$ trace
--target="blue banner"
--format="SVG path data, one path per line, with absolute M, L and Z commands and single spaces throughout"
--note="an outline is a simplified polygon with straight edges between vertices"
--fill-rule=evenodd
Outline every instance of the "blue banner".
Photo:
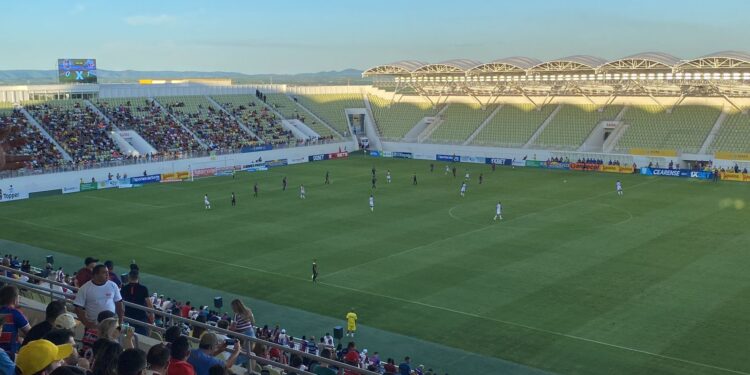
M 392 152 L 392 158 L 411 159 L 413 158 L 413 154 L 410 152 Z
M 564 163 L 566 162 L 561 163 L 555 162 L 549 162 L 548 164 L 547 162 L 546 168 L 553 169 L 570 169 L 570 163 Z
M 380 157 L 380 152 L 376 150 L 373 150 L 369 152 L 370 156 L 375 157 Z
M 266 161 L 266 166 L 270 168 L 275 167 L 279 167 L 288 165 L 288 159 L 275 159 L 277 160 L 272 160 Z
M 160 182 L 161 180 L 161 176 L 160 174 L 157 174 L 153 175 L 135 177 L 131 177 L 130 179 L 130 183 L 133 184 L 142 184 Z
M 463 156 L 460 156 L 460 162 L 471 163 L 477 163 L 484 164 L 485 162 L 485 158 L 483 157 Z
M 460 157 L 455 155 L 449 155 L 441 154 L 437 154 L 436 156 L 436 160 L 439 161 L 455 162 L 459 162 L 460 161 Z
M 326 160 L 330 157 L 329 156 L 328 154 L 320 154 L 316 155 L 311 155 L 307 158 L 310 162 L 317 161 L 321 161 Z
M 492 164 L 509 166 L 512 165 L 512 159 L 502 158 L 486 158 L 486 164 Z
M 643 175 L 653 176 L 657 176 L 680 177 L 685 178 L 708 179 L 713 179 L 713 172 L 703 171 L 695 171 L 684 169 L 675 169 L 653 168 L 649 168 L 645 167 L 640 169 L 640 173 Z
M 264 144 L 266 145 L 249 146 L 245 146 L 240 149 L 241 153 L 257 152 L 262 151 L 266 151 L 271 150 L 273 149 L 272 145 L 268 144 Z

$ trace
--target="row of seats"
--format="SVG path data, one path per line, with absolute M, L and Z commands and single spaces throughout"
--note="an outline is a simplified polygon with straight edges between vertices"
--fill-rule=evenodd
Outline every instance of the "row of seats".
M 365 106 L 361 95 L 357 94 L 321 94 L 319 95 L 299 95 L 294 97 L 298 102 L 335 129 L 341 134 L 345 134 L 349 133 L 348 119 L 344 109 L 351 108 L 364 108 Z
M 433 108 L 429 102 L 395 102 L 373 95 L 369 95 L 368 97 L 376 124 L 382 137 L 387 140 L 400 140 L 418 123 L 425 117 L 431 117 L 436 115 L 440 108 Z
M 223 95 L 211 97 L 218 103 L 242 123 L 253 131 L 263 142 L 275 145 L 284 144 L 295 143 L 295 139 L 292 133 L 283 128 L 280 121 L 273 112 L 269 111 L 259 99 L 251 95 Z
M 2 147 L 5 154 L 5 164 L 2 169 L 10 169 L 14 170 L 23 168 L 32 169 L 41 169 L 55 167 L 64 164 L 62 156 L 54 145 L 42 134 L 33 125 L 29 124 L 25 116 L 19 111 L 4 111 L 0 110 L 0 132 L 3 136 Z
M 57 100 L 44 102 L 24 102 L 23 105 L 37 120 L 57 141 L 73 159 L 75 163 L 88 163 L 110 161 L 121 157 L 118 149 L 108 134 L 113 129 L 97 113 L 88 108 L 82 100 Z
M 713 142 L 709 148 L 709 152 L 717 152 L 717 151 L 746 153 L 750 152 L 750 117 L 749 115 L 734 111 L 728 115 L 722 124 Z
M 272 108 L 278 112 L 286 119 L 298 119 L 322 137 L 327 137 L 340 138 L 326 126 L 317 122 L 314 118 L 307 119 L 307 113 L 303 110 L 285 94 L 268 93 L 266 94 L 267 102 Z
M 624 123 L 629 126 L 616 146 L 616 150 L 624 153 L 633 148 L 640 148 L 674 150 L 690 153 L 697 153 L 720 115 L 721 109 L 717 107 L 690 105 L 675 107 L 671 113 L 667 113 L 662 107 L 654 105 L 646 105 L 642 106 L 633 106 L 628 109 L 623 118 Z
M 220 109 L 215 107 L 205 96 L 170 96 L 168 97 L 157 97 L 156 100 L 161 104 L 184 125 L 189 127 L 192 131 L 208 145 L 209 149 L 237 150 L 245 146 L 257 144 L 257 140 L 240 127 L 238 123 Z
M 160 153 L 169 153 L 189 151 L 196 151 L 201 147 L 192 134 L 184 129 L 149 99 L 141 98 L 109 98 L 99 100 L 95 104 L 117 127 L 123 130 L 134 130 Z
M 622 106 L 609 106 L 602 108 L 600 106 L 592 104 L 585 104 L 581 105 L 563 105 L 535 141 L 534 145 L 540 148 L 566 150 L 574 150 L 580 147 L 593 130 L 601 121 L 610 120 L 614 120 L 622 109 Z
M 533 104 L 521 103 L 523 104 L 505 104 L 479 133 L 473 142 L 474 144 L 510 147 L 521 147 L 527 142 L 539 127 L 550 115 L 557 105 L 547 105 L 538 110 Z
M 443 143 L 459 143 L 465 141 L 482 123 L 494 110 L 496 106 L 488 106 L 483 111 L 478 103 L 451 103 L 443 112 L 441 116 L 442 123 L 438 127 L 431 135 L 430 139 L 436 142 Z

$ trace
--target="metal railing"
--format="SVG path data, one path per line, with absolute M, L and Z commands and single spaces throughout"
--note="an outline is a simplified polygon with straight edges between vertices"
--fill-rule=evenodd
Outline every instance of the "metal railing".
M 268 359 L 255 355 L 252 351 L 253 344 L 261 344 L 269 348 L 276 348 L 285 353 L 292 354 L 318 362 L 323 362 L 338 368 L 340 372 L 345 369 L 356 374 L 367 375 L 380 375 L 379 373 L 370 371 L 335 360 L 298 350 L 290 347 L 214 326 L 186 318 L 163 311 L 124 301 L 124 306 L 163 317 L 164 323 L 168 322 L 172 325 L 177 322 L 187 324 L 193 327 L 197 327 L 241 340 L 245 346 L 242 353 L 250 359 L 246 365 L 249 374 L 253 371 L 252 361 L 305 375 L 315 375 L 311 372 L 305 371 Z M 15 285 L 21 290 L 30 290 L 43 295 L 47 295 L 53 300 L 63 300 L 70 305 L 77 294 L 63 292 L 35 284 L 8 277 L 5 273 L 10 272 L 27 277 L 31 280 L 37 280 L 72 291 L 78 291 L 75 287 L 36 275 L 24 272 L 8 267 L 0 265 L 0 282 Z M 125 317 L 125 321 L 132 325 L 136 325 L 161 332 L 165 332 L 166 328 L 157 326 L 149 323 L 127 317 Z M 199 338 L 187 337 L 191 342 L 199 342 Z

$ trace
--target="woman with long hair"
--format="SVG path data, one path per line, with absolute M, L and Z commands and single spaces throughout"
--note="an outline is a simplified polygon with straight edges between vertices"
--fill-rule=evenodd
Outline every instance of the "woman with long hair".
M 255 320 L 254 316 L 250 308 L 246 307 L 242 301 L 238 299 L 234 299 L 231 303 L 231 307 L 234 314 L 233 320 L 230 326 L 230 330 L 236 332 L 247 335 L 251 337 L 255 337 L 255 329 L 254 331 Z
M 94 357 L 91 371 L 93 375 L 117 375 L 117 366 L 120 354 L 122 353 L 122 347 L 116 342 L 102 338 L 95 343 Z

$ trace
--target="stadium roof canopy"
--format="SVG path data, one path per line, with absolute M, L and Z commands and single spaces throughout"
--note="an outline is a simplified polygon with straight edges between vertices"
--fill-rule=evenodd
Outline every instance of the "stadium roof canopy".
M 592 56 L 584 55 L 575 55 L 541 63 L 530 68 L 529 71 L 533 73 L 548 72 L 578 72 L 585 71 L 594 72 L 598 67 L 606 62 L 604 59 Z
M 478 65 L 467 71 L 470 74 L 495 73 L 524 73 L 533 66 L 541 64 L 542 61 L 532 58 L 515 56 L 517 57 L 509 57 L 495 60 L 488 63 Z
M 687 61 L 677 66 L 677 69 L 684 71 L 701 70 L 709 69 L 714 70 L 741 70 L 745 71 L 750 69 L 750 56 L 747 52 L 735 51 L 724 51 L 722 52 L 718 52 Z
M 675 67 L 682 61 L 678 58 L 669 54 L 658 52 L 645 52 L 621 58 L 617 60 L 611 61 L 599 66 L 598 71 L 602 72 L 615 71 L 634 71 L 639 70 L 644 71 L 659 71 L 672 72 Z
M 367 75 L 396 75 L 405 74 L 409 75 L 417 69 L 430 64 L 421 61 L 413 60 L 402 60 L 387 64 L 376 66 L 367 70 L 362 74 Z
M 465 74 L 469 70 L 483 63 L 475 60 L 465 59 L 454 59 L 432 64 L 427 64 L 413 71 L 413 73 L 419 74 L 422 73 L 435 73 L 439 74 L 446 73 L 458 73 Z

